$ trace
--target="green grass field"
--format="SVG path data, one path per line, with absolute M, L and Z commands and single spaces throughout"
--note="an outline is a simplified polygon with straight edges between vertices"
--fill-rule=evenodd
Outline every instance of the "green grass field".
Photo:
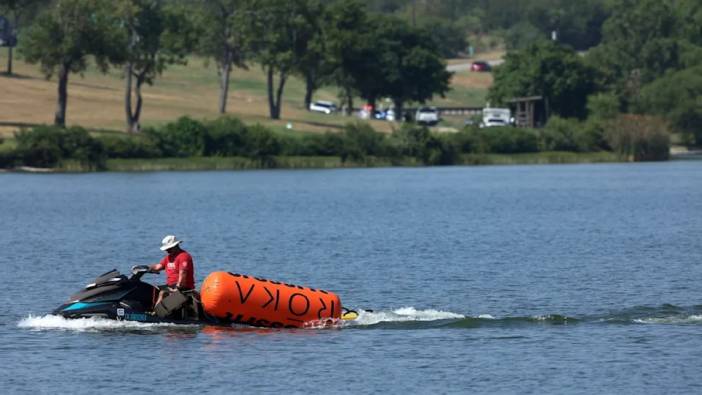
M 254 64 L 247 70 L 237 69 L 233 70 L 228 100 L 228 114 L 238 117 L 247 123 L 260 123 L 278 131 L 301 132 L 324 132 L 328 130 L 337 130 L 352 119 L 340 114 L 326 115 L 307 111 L 304 107 L 304 83 L 297 77 L 290 78 L 285 87 L 281 120 L 270 120 L 269 115 L 265 76 L 260 67 Z M 161 125 L 186 115 L 199 119 L 212 119 L 219 116 L 217 111 L 219 90 L 218 79 L 214 63 L 200 58 L 191 58 L 186 65 L 176 65 L 169 68 L 156 80 L 154 85 L 143 87 L 144 102 L 142 120 L 142 126 Z M 82 75 L 71 75 L 69 79 L 67 115 L 67 124 L 84 126 L 92 130 L 121 131 L 125 130 L 124 99 L 124 82 L 120 69 L 112 69 L 105 75 L 94 68 L 90 68 Z M 38 67 L 16 59 L 14 66 L 15 76 L 0 75 L 0 84 L 4 93 L 0 96 L 0 135 L 9 136 L 22 125 L 52 124 L 55 110 L 57 85 L 55 79 L 46 80 Z M 492 80 L 490 73 L 473 73 L 463 71 L 455 74 L 452 80 L 451 89 L 444 98 L 436 97 L 430 104 L 441 106 L 481 106 Z M 337 88 L 326 87 L 316 92 L 315 99 L 337 100 Z M 376 130 L 389 133 L 396 125 L 383 121 L 369 121 Z M 363 103 L 359 98 L 355 103 L 359 108 Z

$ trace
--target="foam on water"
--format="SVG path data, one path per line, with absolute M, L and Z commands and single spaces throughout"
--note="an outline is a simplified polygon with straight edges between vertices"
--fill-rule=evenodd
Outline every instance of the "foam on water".
M 405 307 L 390 311 L 377 311 L 373 312 L 360 310 L 358 318 L 349 322 L 349 325 L 373 325 L 382 322 L 397 322 L 420 321 L 431 321 L 451 319 L 461 319 L 466 317 L 464 315 L 431 309 L 423 310 L 418 310 L 413 307 Z
M 655 317 L 635 319 L 634 318 L 633 322 L 641 324 L 702 324 L 702 315 L 692 315 L 688 316 L 683 316 L 661 317 Z
M 120 321 L 97 317 L 73 319 L 67 319 L 63 317 L 54 315 L 34 316 L 31 315 L 19 321 L 18 327 L 39 330 L 51 330 L 58 329 L 62 330 L 83 331 L 124 330 L 124 329 L 133 330 L 152 330 L 160 328 L 165 328 L 177 326 L 184 326 L 168 323 L 145 323 L 133 321 Z

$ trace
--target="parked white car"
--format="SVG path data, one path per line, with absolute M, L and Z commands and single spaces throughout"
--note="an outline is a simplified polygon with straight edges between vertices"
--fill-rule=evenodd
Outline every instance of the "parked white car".
M 321 112 L 326 114 L 330 114 L 337 111 L 337 107 L 333 102 L 327 101 L 313 101 L 310 105 L 309 110 L 312 111 Z
M 434 125 L 439 122 L 439 114 L 438 110 L 434 107 L 420 107 L 417 111 L 415 115 L 415 121 L 420 124 Z
M 485 127 L 504 126 L 510 126 L 513 122 L 510 109 L 506 108 L 483 108 L 483 114 L 482 121 L 480 125 L 481 128 Z

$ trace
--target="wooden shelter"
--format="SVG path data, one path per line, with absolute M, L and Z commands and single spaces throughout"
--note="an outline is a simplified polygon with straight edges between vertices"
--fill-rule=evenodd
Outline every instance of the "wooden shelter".
M 548 117 L 548 101 L 542 96 L 531 96 L 527 97 L 516 97 L 508 101 L 513 109 L 515 120 L 516 127 L 536 128 L 545 125 Z

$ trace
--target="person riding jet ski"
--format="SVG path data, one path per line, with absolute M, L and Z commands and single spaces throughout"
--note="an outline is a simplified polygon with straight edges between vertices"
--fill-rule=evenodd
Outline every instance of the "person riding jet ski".
M 156 273 L 166 270 L 166 284 L 158 287 L 160 291 L 154 309 L 157 315 L 161 315 L 159 306 L 163 307 L 162 303 L 165 297 L 174 294 L 176 295 L 180 293 L 185 294 L 191 293 L 195 289 L 194 278 L 194 265 L 192 257 L 189 253 L 180 247 L 182 240 L 178 240 L 175 235 L 168 235 L 163 238 L 160 249 L 168 254 L 158 263 L 149 265 L 149 271 Z

